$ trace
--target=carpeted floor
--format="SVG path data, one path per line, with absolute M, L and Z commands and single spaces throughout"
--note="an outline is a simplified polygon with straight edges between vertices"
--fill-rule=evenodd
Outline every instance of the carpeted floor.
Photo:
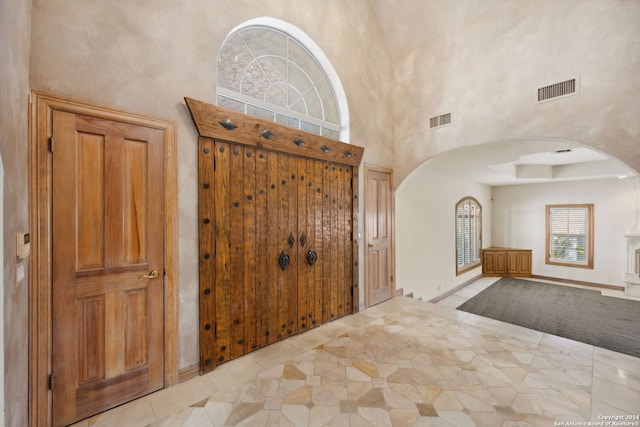
M 555 335 L 640 358 L 640 301 L 629 300 L 604 296 L 598 291 L 583 289 L 513 278 L 502 278 L 488 288 L 462 304 L 456 309 Z

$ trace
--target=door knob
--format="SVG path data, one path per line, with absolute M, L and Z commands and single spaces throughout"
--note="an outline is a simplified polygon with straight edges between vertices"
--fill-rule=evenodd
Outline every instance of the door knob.
M 370 243 L 369 242 L 368 247 L 375 247 L 376 245 L 377 244 Z
M 157 270 L 153 270 L 148 273 L 150 274 L 144 275 L 140 275 L 138 278 L 138 280 L 145 278 L 150 279 L 155 279 L 159 277 L 159 273 Z

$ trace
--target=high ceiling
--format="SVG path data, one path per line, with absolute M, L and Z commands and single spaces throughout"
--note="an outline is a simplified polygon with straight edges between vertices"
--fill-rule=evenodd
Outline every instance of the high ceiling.
M 540 138 L 529 138 L 516 141 L 505 141 L 449 151 L 427 160 L 422 166 L 443 173 L 493 186 L 592 179 L 634 176 L 635 171 L 619 161 L 579 143 L 556 139 Z M 455 0 L 456 7 L 451 7 L 451 0 L 371 0 L 371 5 L 386 39 L 389 52 L 393 58 L 398 58 L 421 46 L 437 43 L 439 38 L 453 37 L 456 30 L 486 14 L 496 13 L 496 20 L 500 16 L 496 9 L 511 0 Z
M 401 56 L 405 52 L 423 44 L 432 42 L 436 39 L 454 31 L 465 23 L 474 19 L 511 0 L 455 0 L 455 7 L 452 7 L 452 0 L 370 0 L 372 8 L 376 16 L 387 41 L 388 48 L 393 57 Z

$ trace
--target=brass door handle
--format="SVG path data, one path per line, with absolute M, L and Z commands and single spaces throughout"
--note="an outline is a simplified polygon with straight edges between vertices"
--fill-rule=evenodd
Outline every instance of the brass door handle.
M 148 273 L 150 274 L 144 275 L 140 275 L 138 278 L 138 280 L 145 278 L 150 279 L 155 279 L 159 277 L 159 273 L 157 270 L 153 270 Z
M 374 247 L 378 245 L 371 243 L 370 243 L 369 242 L 368 247 Z

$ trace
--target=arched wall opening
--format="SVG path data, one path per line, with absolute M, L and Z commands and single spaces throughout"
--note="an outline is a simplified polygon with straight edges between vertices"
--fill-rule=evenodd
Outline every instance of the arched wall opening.
M 533 250 L 533 273 L 537 275 L 619 286 L 623 286 L 624 260 L 624 233 L 633 222 L 634 178 L 638 173 L 621 161 L 578 142 L 560 139 L 538 138 L 523 138 L 519 140 L 501 141 L 448 151 L 428 159 L 409 174 L 396 189 L 396 243 L 397 287 L 426 300 L 432 299 L 481 276 L 481 267 L 456 275 L 454 205 L 463 197 L 474 197 L 483 205 L 483 247 L 495 246 L 518 247 Z M 544 261 L 545 237 L 544 212 L 545 204 L 588 203 L 596 205 L 596 268 L 590 270 L 546 265 Z

